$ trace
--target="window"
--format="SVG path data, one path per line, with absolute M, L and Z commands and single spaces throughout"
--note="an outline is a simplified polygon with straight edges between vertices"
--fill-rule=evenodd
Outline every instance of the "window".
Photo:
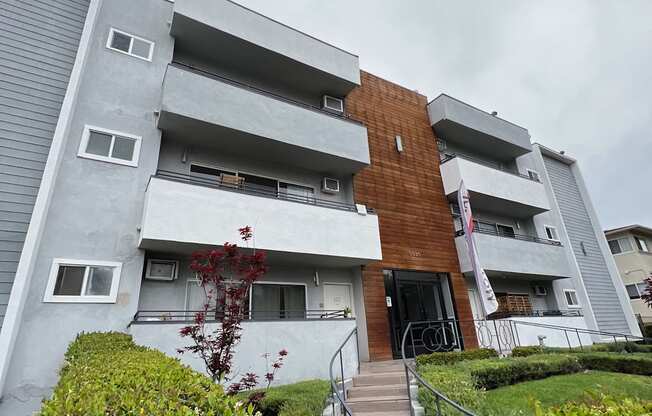
M 111 27 L 106 47 L 112 50 L 130 55 L 143 60 L 151 61 L 154 47 L 154 43 L 148 40 L 112 28 Z
M 496 224 L 498 235 L 513 238 L 515 237 L 515 232 L 513 227 L 511 226 Z
M 580 306 L 577 296 L 576 291 L 571 289 L 565 289 L 564 291 L 566 303 L 569 308 L 579 308 Z
M 634 284 L 630 284 L 626 285 L 626 289 L 630 299 L 639 299 L 646 292 L 647 288 L 647 286 L 645 282 L 641 282 L 641 283 Z
M 630 240 L 626 237 L 610 240 L 608 242 L 612 254 L 618 254 L 633 251 L 632 245 Z
M 306 284 L 277 284 L 257 283 L 252 286 L 252 294 L 250 298 L 250 303 L 251 315 L 253 319 L 275 319 L 304 318 L 306 310 Z
M 527 173 L 529 178 L 535 181 L 540 182 L 540 180 L 539 173 L 533 170 L 527 169 Z
M 556 241 L 560 241 L 556 227 L 550 226 L 545 226 L 546 237 L 550 240 Z
M 647 242 L 644 238 L 636 236 L 635 235 L 634 239 L 636 243 L 637 249 L 641 251 L 648 252 L 650 251 L 648 247 Z
M 86 158 L 130 166 L 137 167 L 141 144 L 141 137 L 91 126 L 86 125 L 84 131 L 80 145 L 78 156 Z
M 44 302 L 115 303 L 116 299 L 122 264 L 115 262 L 91 261 L 93 262 L 74 260 L 54 259 L 45 293 Z

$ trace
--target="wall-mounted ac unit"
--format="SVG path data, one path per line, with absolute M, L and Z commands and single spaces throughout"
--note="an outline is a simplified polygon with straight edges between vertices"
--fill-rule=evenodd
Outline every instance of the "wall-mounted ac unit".
M 326 193 L 338 193 L 340 190 L 340 183 L 338 179 L 328 178 L 329 177 L 324 177 L 322 183 L 322 191 Z
M 149 280 L 170 281 L 176 280 L 178 276 L 179 262 L 174 260 L 148 259 L 147 264 L 145 278 Z
M 539 285 L 537 285 L 533 287 L 535 296 L 547 296 L 547 288 L 543 286 Z
M 344 113 L 344 100 L 339 98 L 334 97 L 327 95 L 323 95 L 322 108 L 326 110 L 335 112 L 340 113 Z

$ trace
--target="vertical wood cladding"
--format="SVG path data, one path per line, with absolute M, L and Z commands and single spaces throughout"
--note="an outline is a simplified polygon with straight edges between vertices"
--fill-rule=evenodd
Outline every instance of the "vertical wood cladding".
M 363 285 L 370 356 L 372 360 L 392 359 L 389 326 L 382 269 L 397 269 L 450 273 L 458 319 L 465 320 L 472 318 L 465 281 L 460 272 L 454 240 L 454 228 L 439 169 L 439 156 L 434 133 L 430 126 L 426 109 L 427 100 L 425 96 L 365 72 L 361 70 L 361 85 L 347 97 L 347 111 L 354 118 L 363 122 L 368 130 L 371 164 L 355 176 L 354 183 L 355 201 L 378 210 L 383 260 L 366 266 L 363 272 Z M 466 347 L 477 346 L 474 329 L 466 325 L 463 329 Z M 398 134 L 402 138 L 403 152 L 397 152 L 395 138 Z

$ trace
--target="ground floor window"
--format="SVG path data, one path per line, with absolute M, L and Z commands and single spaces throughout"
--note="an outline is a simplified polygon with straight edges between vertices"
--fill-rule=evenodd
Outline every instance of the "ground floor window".
M 250 306 L 251 310 L 251 317 L 254 319 L 287 319 L 292 318 L 297 319 L 304 318 L 306 313 L 306 284 L 257 283 L 252 286 L 251 302 Z
M 626 285 L 626 288 L 630 299 L 639 299 L 646 291 L 647 290 L 647 286 L 645 282 L 641 282 L 641 283 L 634 284 L 630 284 Z
M 75 302 L 98 303 L 114 303 L 116 300 L 122 263 L 113 262 L 69 260 L 63 259 L 54 259 L 49 278 L 44 298 L 44 302 Z
M 576 291 L 571 289 L 565 289 L 564 292 L 567 305 L 570 308 L 578 308 L 580 305 L 578 300 Z

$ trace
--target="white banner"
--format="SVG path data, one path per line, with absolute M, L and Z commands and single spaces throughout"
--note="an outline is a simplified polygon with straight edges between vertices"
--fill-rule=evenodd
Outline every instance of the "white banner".
M 474 273 L 477 286 L 483 309 L 486 315 L 493 313 L 498 310 L 498 302 L 496 298 L 490 282 L 479 260 L 477 249 L 474 238 L 474 230 L 475 226 L 470 205 L 469 193 L 461 180 L 458 192 L 458 202 L 460 209 L 462 224 L 469 255 Z

